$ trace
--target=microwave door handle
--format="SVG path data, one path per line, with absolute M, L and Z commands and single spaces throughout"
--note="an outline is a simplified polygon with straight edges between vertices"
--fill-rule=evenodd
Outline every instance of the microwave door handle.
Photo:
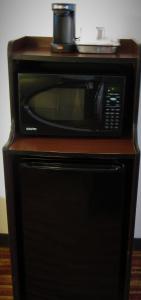
M 104 91 L 104 83 L 100 83 L 98 87 L 98 90 L 95 96 L 96 104 L 96 112 L 98 117 L 101 122 L 102 118 L 103 104 L 102 106 Z

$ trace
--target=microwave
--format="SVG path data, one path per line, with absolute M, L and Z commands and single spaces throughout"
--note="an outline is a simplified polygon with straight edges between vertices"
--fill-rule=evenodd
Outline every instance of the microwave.
M 41 136 L 89 136 L 105 136 L 121 136 L 123 124 L 124 104 L 126 77 L 124 76 L 107 75 L 71 74 L 56 74 L 22 73 L 18 73 L 18 90 L 19 112 L 19 127 L 20 133 L 24 135 Z

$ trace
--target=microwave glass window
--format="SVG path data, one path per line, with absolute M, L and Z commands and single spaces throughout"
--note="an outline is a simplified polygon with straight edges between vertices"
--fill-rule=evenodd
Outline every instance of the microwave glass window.
M 35 115 L 36 115 L 45 120 L 57 121 L 58 120 L 79 121 L 84 120 L 84 110 L 85 90 L 81 88 L 75 89 L 77 88 L 65 88 L 61 89 L 59 88 L 55 88 L 49 90 L 38 93 L 31 97 L 29 103 L 28 102 L 29 108 Z

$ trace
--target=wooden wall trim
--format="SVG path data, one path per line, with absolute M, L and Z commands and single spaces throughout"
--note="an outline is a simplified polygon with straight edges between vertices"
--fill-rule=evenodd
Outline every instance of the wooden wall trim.
M 0 232 L 0 247 L 9 247 L 9 235 L 7 234 L 1 234 Z

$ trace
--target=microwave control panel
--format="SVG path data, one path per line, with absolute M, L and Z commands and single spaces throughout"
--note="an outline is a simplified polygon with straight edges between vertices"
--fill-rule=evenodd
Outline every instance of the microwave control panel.
M 118 131 L 121 129 L 122 117 L 122 112 L 123 108 L 122 101 L 123 95 L 120 85 L 112 85 L 107 87 L 105 95 L 105 102 L 103 118 L 104 124 L 104 130 L 107 131 Z

